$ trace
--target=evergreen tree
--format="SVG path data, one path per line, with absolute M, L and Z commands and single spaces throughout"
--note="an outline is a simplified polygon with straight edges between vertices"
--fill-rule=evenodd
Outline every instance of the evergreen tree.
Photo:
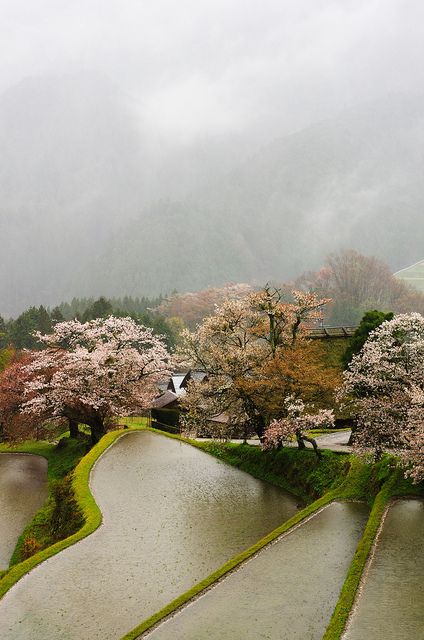
M 342 362 L 345 369 L 347 368 L 354 355 L 360 352 L 363 346 L 367 340 L 370 333 L 384 322 L 392 320 L 394 316 L 393 312 L 386 313 L 377 310 L 373 310 L 365 313 L 348 346 L 342 357 Z

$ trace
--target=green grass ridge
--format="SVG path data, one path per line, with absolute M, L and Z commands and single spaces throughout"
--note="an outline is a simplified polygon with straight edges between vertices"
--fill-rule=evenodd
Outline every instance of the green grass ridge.
M 0 447 L 0 451 L 19 453 L 29 453 L 33 455 L 39 455 L 47 459 L 48 495 L 47 500 L 25 527 L 18 540 L 7 570 L 3 572 L 5 574 L 12 566 L 21 562 L 31 555 L 76 532 L 82 525 L 82 514 L 75 501 L 74 494 L 71 483 L 73 470 L 86 451 L 86 442 L 69 438 L 63 438 L 59 446 L 45 441 L 29 441 L 10 448 Z M 35 549 L 28 550 L 28 541 L 35 545 Z
M 409 479 L 404 477 L 401 470 L 393 467 L 394 458 L 387 456 L 373 466 L 369 466 L 370 472 L 370 486 L 376 483 L 382 486 L 372 502 L 372 509 L 363 534 L 357 548 L 349 569 L 337 603 L 324 636 L 322 640 L 340 640 L 345 629 L 360 585 L 362 576 L 379 530 L 383 515 L 393 499 L 404 497 L 424 497 L 424 484 L 413 485 Z

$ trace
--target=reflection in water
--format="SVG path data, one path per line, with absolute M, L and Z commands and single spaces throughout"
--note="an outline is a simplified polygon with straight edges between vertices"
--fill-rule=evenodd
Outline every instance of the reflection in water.
M 249 546 L 293 515 L 297 511 L 296 499 L 279 488 L 273 487 L 219 461 L 187 444 L 148 432 L 127 434 L 114 444 L 96 464 L 91 477 L 92 491 L 103 513 L 103 525 L 94 534 L 46 561 L 17 584 L 0 603 L 0 639 L 5 640 L 28 638 L 32 640 L 77 640 L 118 638 L 220 566 L 231 557 Z
M 367 637 L 376 640 L 424 640 L 424 501 L 410 499 L 397 501 L 389 508 L 365 582 L 347 630 L 343 637 L 347 640 L 362 640 Z
M 47 460 L 41 456 L 1 453 L 0 458 L 0 569 L 7 568 L 18 538 L 25 526 L 31 519 L 47 498 Z
M 269 546 L 235 572 L 155 630 L 146 636 L 152 640 L 221 640 L 225 638 L 249 640 L 265 639 L 270 640 L 321 639 L 332 613 L 354 552 L 368 517 L 368 510 L 365 505 L 334 503 L 275 543 Z

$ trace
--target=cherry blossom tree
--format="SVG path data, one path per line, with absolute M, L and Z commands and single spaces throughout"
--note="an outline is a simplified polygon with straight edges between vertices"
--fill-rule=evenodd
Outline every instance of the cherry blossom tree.
M 364 313 L 371 309 L 378 309 L 402 314 L 413 311 L 424 313 L 424 295 L 408 285 L 400 279 L 394 276 L 390 267 L 373 256 L 365 256 L 353 250 L 345 250 L 338 253 L 327 256 L 324 266 L 317 272 L 304 274 L 294 282 L 297 288 L 319 291 L 324 295 L 331 297 L 333 303 L 326 308 L 326 318 L 329 323 L 338 325 L 343 324 L 357 324 Z
M 112 418 L 134 410 L 148 407 L 156 394 L 158 381 L 168 375 L 172 362 L 161 338 L 154 335 L 152 330 L 139 325 L 129 318 L 116 318 L 112 316 L 106 319 L 98 319 L 85 323 L 75 320 L 56 324 L 51 335 L 38 335 L 38 339 L 45 345 L 45 349 L 34 354 L 26 369 L 32 378 L 25 386 L 26 399 L 23 405 L 23 412 L 33 416 L 64 417 L 71 421 L 83 423 L 90 427 L 92 443 L 96 443 L 105 432 Z
M 246 297 L 252 290 L 251 286 L 247 284 L 239 283 L 237 284 L 227 284 L 221 287 L 211 287 L 197 292 L 177 293 L 173 294 L 162 301 L 155 311 L 168 318 L 180 318 L 188 328 L 194 328 L 206 317 L 213 314 L 215 307 L 223 305 L 224 301 L 230 299 L 234 300 Z
M 19 357 L 15 355 L 14 360 L 0 375 L 0 439 L 9 442 L 14 442 L 30 438 L 35 439 L 44 437 L 48 431 L 44 415 L 32 416 L 21 411 L 27 385 L 31 382 L 34 376 L 28 369 L 28 365 L 32 362 L 32 352 L 23 352 Z
M 305 432 L 312 429 L 329 428 L 334 427 L 334 414 L 332 410 L 327 409 L 323 409 L 315 413 L 307 413 L 305 404 L 301 399 L 297 399 L 293 396 L 289 396 L 285 399 L 286 411 L 286 416 L 282 418 L 273 420 L 265 431 L 262 445 L 263 449 L 267 450 L 280 447 L 285 443 L 292 441 L 295 436 L 300 448 L 305 448 L 304 440 L 311 443 L 318 458 L 322 457 L 314 438 L 307 436 Z
M 340 394 L 342 399 L 353 402 L 357 413 L 357 428 L 355 432 L 354 445 L 360 452 L 372 451 L 377 460 L 384 451 L 396 451 L 409 468 L 408 473 L 417 481 L 424 477 L 423 455 L 424 451 L 423 435 L 424 407 L 424 317 L 417 313 L 397 315 L 392 321 L 386 321 L 370 334 L 360 353 L 353 357 L 348 369 L 344 374 L 344 382 Z
M 194 332 L 184 331 L 181 353 L 185 363 L 206 373 L 206 378 L 201 382 L 190 383 L 187 394 L 182 402 L 185 413 L 183 419 L 186 426 L 202 425 L 224 413 L 230 425 L 245 426 L 247 431 L 254 431 L 261 439 L 270 420 L 285 411 L 283 400 L 287 394 L 299 392 L 294 371 L 287 371 L 282 363 L 289 352 L 292 363 L 296 342 L 302 343 L 303 327 L 305 323 L 315 321 L 319 315 L 321 307 L 327 302 L 312 294 L 294 292 L 290 301 L 284 301 L 279 290 L 266 287 L 263 291 L 250 294 L 243 299 L 226 301 L 216 310 L 214 315 L 205 318 Z M 271 397 L 280 392 L 278 405 Z M 286 373 L 284 389 L 282 372 Z M 277 393 L 273 385 L 278 385 Z
M 423 389 L 413 385 L 409 393 L 410 403 L 408 409 L 408 419 L 403 434 L 403 439 L 406 444 L 406 449 L 400 452 L 400 456 L 407 470 L 407 474 L 417 483 L 424 480 L 424 393 Z

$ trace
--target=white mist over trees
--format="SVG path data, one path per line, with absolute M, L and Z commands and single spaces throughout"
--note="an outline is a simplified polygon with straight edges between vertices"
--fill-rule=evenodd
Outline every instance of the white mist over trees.
M 5 1 L 0 37 L 4 59 L 10 62 L 0 71 L 0 230 L 1 244 L 0 315 L 15 315 L 30 305 L 53 305 L 76 296 L 156 295 L 234 282 L 263 283 L 270 280 L 285 281 L 308 269 L 317 269 L 327 253 L 347 246 L 382 259 L 395 271 L 422 257 L 424 188 L 422 182 L 424 127 L 424 88 L 421 75 L 423 4 L 396 0 L 357 3 L 250 1 L 187 3 L 177 7 L 169 0 L 152 4 L 87 1 L 84 5 L 46 2 L 36 10 Z

